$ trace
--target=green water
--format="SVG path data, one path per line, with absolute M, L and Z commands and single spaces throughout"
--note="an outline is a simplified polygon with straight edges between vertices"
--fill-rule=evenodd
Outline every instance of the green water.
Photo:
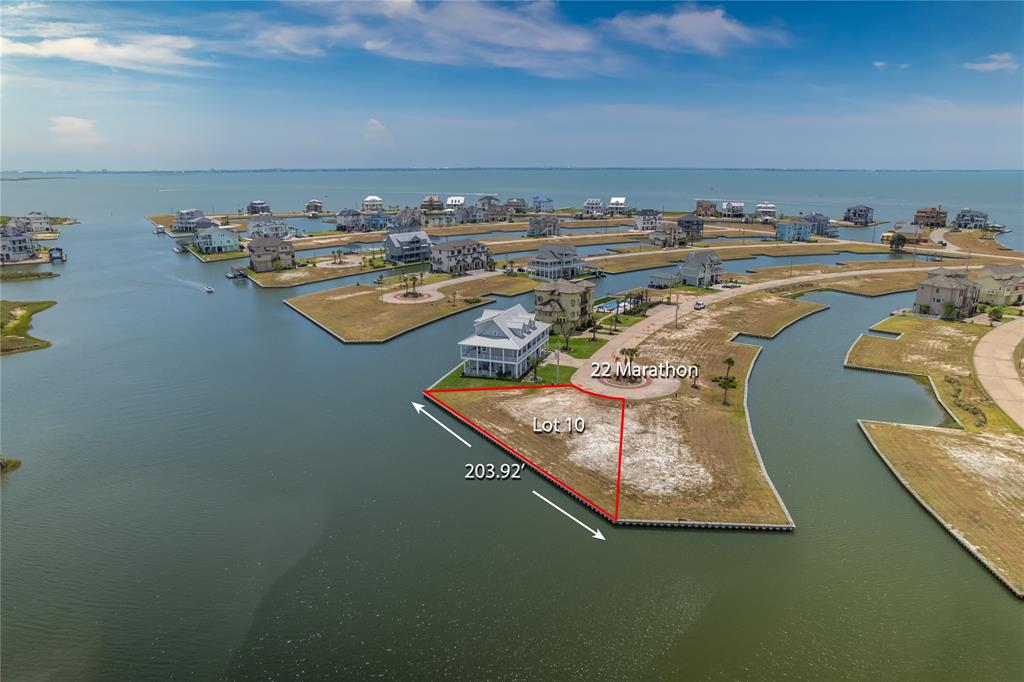
M 798 525 L 793 534 L 611 528 L 530 473 L 517 482 L 465 482 L 464 463 L 508 461 L 479 437 L 445 419 L 474 446 L 469 450 L 410 408 L 420 390 L 456 363 L 455 345 L 476 313 L 462 313 L 381 346 L 343 346 L 283 306 L 280 299 L 338 283 L 273 291 L 223 279 L 226 267 L 172 254 L 170 240 L 151 235 L 140 215 L 177 206 L 238 203 L 258 196 L 285 208 L 317 195 L 313 182 L 355 194 L 420 187 L 420 195 L 449 187 L 449 174 L 395 173 L 374 174 L 97 175 L 1 186 L 4 214 L 40 209 L 83 218 L 60 238 L 71 257 L 56 280 L 3 285 L 4 299 L 58 299 L 58 305 L 36 317 L 33 334 L 54 342 L 50 350 L 6 357 L 0 365 L 2 451 L 25 464 L 2 482 L 2 658 L 4 679 L 349 679 L 353 678 L 656 679 L 1020 679 L 1024 670 L 1024 612 L 1020 603 L 919 508 L 881 464 L 856 427 L 857 417 L 937 424 L 942 412 L 924 388 L 910 379 L 841 369 L 842 358 L 858 333 L 910 299 L 907 294 L 871 299 L 824 293 L 809 297 L 832 305 L 767 342 L 754 371 L 749 398 L 753 426 L 766 466 Z M 481 171 L 456 186 L 492 190 L 511 184 L 568 199 L 594 176 Z M 960 176 L 922 173 L 898 181 L 953 187 L 966 205 L 980 205 L 1000 187 L 1011 197 L 1020 175 L 982 174 L 973 190 Z M 875 174 L 836 173 L 823 175 L 808 196 L 860 197 L 874 190 Z M 603 544 L 532 496 L 541 492 L 605 534 Z M 597 183 L 644 192 L 654 181 L 608 171 Z M 624 289 L 645 273 L 604 279 L 601 290 Z M 653 184 L 688 188 L 693 176 L 679 171 Z M 764 173 L 762 183 L 783 185 L 786 174 Z M 736 187 L 757 178 L 742 172 Z

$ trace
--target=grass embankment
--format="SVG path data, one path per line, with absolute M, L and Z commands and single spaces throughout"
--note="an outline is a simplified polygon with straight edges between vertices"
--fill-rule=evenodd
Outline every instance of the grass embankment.
M 5 474 L 20 468 L 21 464 L 21 460 L 14 458 L 0 458 L 0 474 Z
M 578 359 L 586 359 L 590 357 L 601 347 L 607 343 L 607 339 L 598 338 L 594 340 L 589 333 L 585 336 L 570 337 L 570 346 L 568 351 L 565 350 L 565 338 L 562 336 L 554 335 L 549 338 L 548 347 L 551 350 L 558 350 L 571 356 Z
M 747 375 L 757 352 L 757 347 L 729 341 L 737 332 L 771 337 L 797 319 L 825 307 L 819 304 L 756 292 L 710 305 L 706 310 L 688 316 L 683 324 L 665 326 L 641 343 L 637 363 L 697 364 L 702 372 L 696 388 L 684 380 L 675 394 L 661 399 L 631 403 L 626 417 L 651 436 L 639 436 L 624 455 L 621 515 L 625 518 L 761 524 L 789 524 L 781 503 L 761 469 L 756 449 L 750 435 L 744 401 Z M 660 471 L 665 482 L 674 482 L 672 494 L 661 494 L 656 482 L 633 486 L 632 480 L 642 481 L 648 469 Z M 728 391 L 728 405 L 723 404 L 724 391 L 711 379 L 725 375 L 727 370 L 737 385 Z M 728 357 L 736 362 L 730 370 L 724 362 Z M 666 460 L 651 462 L 652 457 Z
M 538 282 L 528 278 L 497 275 L 482 279 L 452 280 L 451 284 L 438 288 L 444 299 L 418 303 L 392 303 L 379 300 L 378 292 L 372 287 L 354 285 L 287 299 L 286 303 L 311 319 L 320 326 L 344 341 L 383 341 L 428 323 L 470 308 L 493 302 L 486 294 L 516 295 L 532 290 Z
M 538 380 L 534 380 L 532 372 L 517 380 L 502 380 L 462 376 L 462 365 L 460 365 L 438 382 L 433 388 L 465 388 L 488 387 L 502 387 L 534 384 L 541 385 L 570 384 L 572 377 L 578 369 L 570 366 L 562 366 L 558 368 L 554 365 L 545 365 L 538 368 L 537 374 Z
M 746 246 L 717 246 L 711 249 L 717 253 L 722 260 L 735 260 L 754 257 L 760 255 L 780 257 L 803 255 L 832 254 L 845 252 L 862 253 L 887 253 L 889 248 L 880 245 L 860 244 L 813 243 L 807 244 L 791 244 L 779 242 L 772 242 Z M 655 251 L 621 256 L 607 256 L 587 259 L 588 265 L 600 267 L 609 273 L 617 273 L 668 266 L 686 260 L 688 253 L 695 250 L 708 250 L 687 248 Z
M 929 376 L 936 387 L 942 401 L 969 431 L 980 431 L 1021 433 L 1020 428 L 992 401 L 976 379 L 972 359 L 977 341 L 992 329 L 987 326 L 905 316 L 893 316 L 873 326 L 871 330 L 902 334 L 899 338 L 861 336 L 850 350 L 848 361 L 851 365 Z
M 51 271 L 41 271 L 13 269 L 9 267 L 0 268 L 0 282 L 6 282 L 25 281 L 58 277 L 61 275 Z
M 995 573 L 1019 596 L 1024 597 L 1024 494 L 1024 436 L 1010 433 L 973 432 L 961 430 L 864 421 L 863 426 L 886 463 L 897 475 L 903 485 L 927 506 L 941 524 Z
M 49 216 L 48 221 L 51 226 L 64 226 L 77 224 L 78 220 L 66 217 L 58 216 Z M 0 215 L 0 226 L 6 225 L 12 218 L 12 216 L 4 215 Z
M 216 262 L 243 258 L 247 258 L 248 254 L 247 250 L 243 250 L 219 253 L 202 253 L 194 245 L 188 245 L 188 250 L 202 262 Z
M 23 302 L 2 300 L 0 304 L 0 319 L 2 319 L 2 336 L 0 342 L 0 354 L 8 354 L 42 349 L 51 346 L 50 342 L 32 337 L 28 333 L 31 323 L 32 316 L 55 305 L 56 301 Z
M 903 424 L 863 422 L 879 454 L 911 493 L 924 503 L 948 531 L 973 550 L 976 556 L 1012 587 L 1019 596 L 1024 596 L 1024 497 L 1024 432 L 992 401 L 976 379 L 972 359 L 977 341 L 991 329 L 986 326 L 901 316 L 892 317 L 874 326 L 874 330 L 903 334 L 898 338 L 863 336 L 854 344 L 849 356 L 850 364 L 929 376 L 943 402 L 965 428 L 929 428 Z

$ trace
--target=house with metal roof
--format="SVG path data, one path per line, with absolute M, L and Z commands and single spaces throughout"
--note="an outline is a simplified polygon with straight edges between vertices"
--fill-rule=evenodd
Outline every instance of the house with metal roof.
M 954 220 L 954 224 L 961 229 L 984 229 L 989 223 L 989 215 L 984 211 L 967 208 L 963 208 L 957 214 Z
M 553 200 L 549 197 L 542 195 L 534 195 L 532 202 L 532 207 L 534 212 L 544 213 L 547 212 L 553 212 L 554 208 L 553 204 Z
M 639 230 L 654 230 L 658 228 L 662 220 L 662 216 L 661 212 L 650 208 L 647 208 L 637 211 L 634 217 L 634 229 Z
M 291 242 L 270 236 L 257 236 L 246 243 L 250 261 L 250 268 L 255 272 L 267 272 L 294 268 L 294 248 Z
M 609 215 L 625 215 L 629 210 L 629 209 L 626 197 L 611 197 L 606 207 L 605 213 Z
M 550 332 L 550 324 L 536 320 L 536 315 L 527 312 L 521 304 L 505 310 L 487 309 L 474 322 L 474 333 L 459 342 L 460 354 L 463 361 L 463 374 L 470 376 L 519 379 L 529 371 L 531 358 L 543 358 L 547 353 L 547 344 Z
M 361 210 L 364 212 L 378 212 L 384 210 L 383 200 L 378 195 L 368 195 L 363 200 L 361 204 Z
M 384 243 L 387 260 L 397 263 L 410 263 L 430 260 L 431 250 L 431 239 L 424 231 L 415 231 L 413 232 L 398 232 L 389 233 Z
M 583 262 L 574 246 L 567 244 L 553 244 L 542 247 L 528 262 L 527 271 L 537 277 L 547 279 L 570 279 L 582 274 L 584 267 Z

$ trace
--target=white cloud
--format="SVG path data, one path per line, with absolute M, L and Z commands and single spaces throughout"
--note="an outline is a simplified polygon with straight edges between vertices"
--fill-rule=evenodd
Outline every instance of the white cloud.
M 49 129 L 59 142 L 76 145 L 94 145 L 101 144 L 107 141 L 106 137 L 95 130 L 95 120 L 70 116 L 57 116 L 48 118 L 51 124 Z
M 987 61 L 978 63 L 963 63 L 962 67 L 969 70 L 984 72 L 1009 71 L 1014 72 L 1018 70 L 1019 64 L 1015 56 L 1008 52 L 989 54 Z
M 881 70 L 887 67 L 888 66 L 888 62 L 884 61 L 874 61 L 872 63 L 875 68 Z
M 643 14 L 629 12 L 621 14 L 608 21 L 607 25 L 622 38 L 662 49 L 698 53 L 716 56 L 723 54 L 734 47 L 758 44 L 783 45 L 787 39 L 783 32 L 770 28 L 762 27 L 754 28 L 728 16 L 722 8 L 707 9 L 694 5 L 680 5 L 671 12 Z
M 391 136 L 386 127 L 382 122 L 375 118 L 369 118 L 364 131 L 364 139 L 368 142 L 390 144 L 392 140 Z
M 166 35 L 141 35 L 116 44 L 96 37 L 75 37 L 37 40 L 33 41 L 16 41 L 0 37 L 0 53 L 3 57 L 20 56 L 43 58 L 58 58 L 91 63 L 117 68 L 158 73 L 176 73 L 183 67 L 206 66 L 205 62 L 190 57 L 187 53 L 196 47 L 196 41 L 189 37 Z

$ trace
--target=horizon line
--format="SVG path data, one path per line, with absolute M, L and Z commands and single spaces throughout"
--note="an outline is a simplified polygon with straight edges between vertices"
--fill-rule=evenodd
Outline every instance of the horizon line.
M 116 169 L 1 169 L 0 175 L 15 174 L 130 174 L 157 173 L 254 173 L 277 172 L 363 172 L 386 171 L 471 171 L 492 170 L 515 171 L 579 171 L 602 170 L 639 171 L 717 171 L 824 172 L 1024 172 L 1024 168 L 843 168 L 817 167 L 747 167 L 705 166 L 479 166 L 391 166 L 369 167 L 270 167 L 244 168 Z

